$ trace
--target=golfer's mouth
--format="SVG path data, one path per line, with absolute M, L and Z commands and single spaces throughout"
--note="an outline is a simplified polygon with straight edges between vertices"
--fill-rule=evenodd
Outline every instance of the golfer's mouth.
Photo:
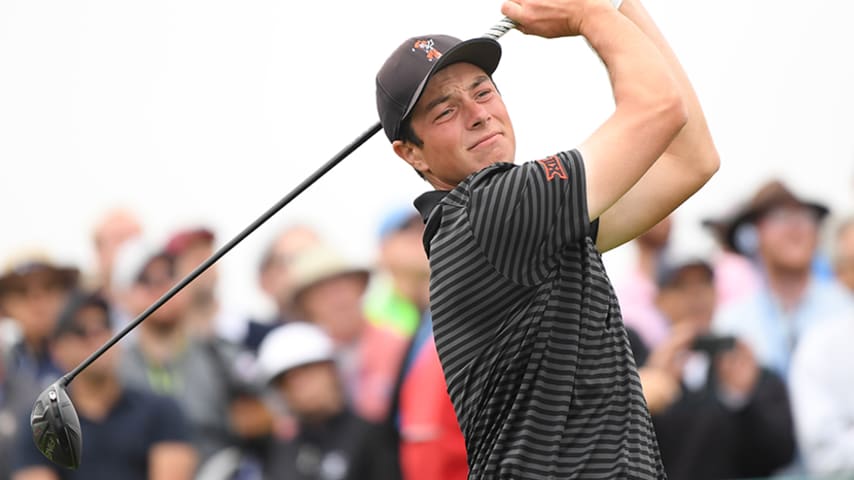
M 500 132 L 494 132 L 483 137 L 478 140 L 475 144 L 468 148 L 468 150 L 473 150 L 490 145 L 498 140 L 498 139 L 501 134 Z

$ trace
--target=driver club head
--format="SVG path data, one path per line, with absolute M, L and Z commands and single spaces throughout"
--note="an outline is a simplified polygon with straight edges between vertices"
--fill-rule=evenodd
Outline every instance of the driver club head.
M 38 396 L 34 404 L 30 419 L 34 442 L 43 455 L 56 464 L 71 469 L 75 469 L 80 465 L 82 444 L 81 429 L 79 419 L 72 403 L 66 391 L 65 383 L 61 379 L 51 385 Z

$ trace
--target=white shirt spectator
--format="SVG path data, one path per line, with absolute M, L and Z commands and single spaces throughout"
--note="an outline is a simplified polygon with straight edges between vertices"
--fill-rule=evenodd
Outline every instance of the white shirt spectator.
M 854 473 L 854 353 L 849 346 L 854 333 L 854 317 L 844 319 L 825 322 L 808 332 L 801 341 L 794 355 L 790 379 L 791 396 L 797 435 L 803 457 L 810 474 L 831 474 Z

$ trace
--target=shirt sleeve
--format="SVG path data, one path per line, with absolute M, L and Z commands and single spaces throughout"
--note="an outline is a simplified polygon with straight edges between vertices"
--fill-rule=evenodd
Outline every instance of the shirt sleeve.
M 587 209 L 585 169 L 579 151 L 573 150 L 540 160 L 531 162 L 474 180 L 469 210 L 472 229 L 485 254 L 498 270 L 513 280 L 524 285 L 533 285 L 541 282 L 557 261 L 558 252 L 570 245 L 578 243 L 595 234 L 596 226 L 590 224 Z

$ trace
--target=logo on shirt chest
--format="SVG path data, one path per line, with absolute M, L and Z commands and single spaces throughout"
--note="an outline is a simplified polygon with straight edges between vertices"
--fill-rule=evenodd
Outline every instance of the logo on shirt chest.
M 552 156 L 539 160 L 536 161 L 543 167 L 547 182 L 558 178 L 562 180 L 567 180 L 568 176 L 562 164 L 557 156 Z

